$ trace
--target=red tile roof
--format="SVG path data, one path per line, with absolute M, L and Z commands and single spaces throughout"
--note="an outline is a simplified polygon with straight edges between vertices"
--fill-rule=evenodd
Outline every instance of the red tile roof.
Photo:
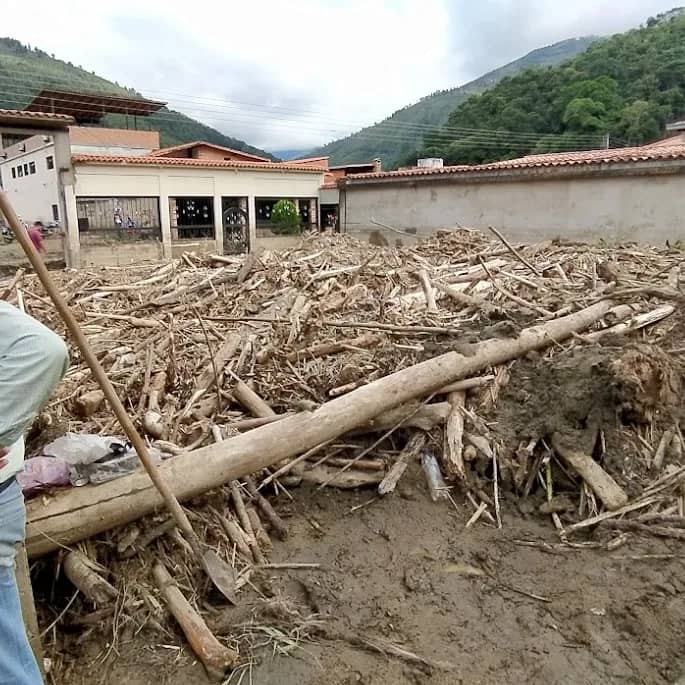
M 64 124 L 64 125 L 76 123 L 74 118 L 68 115 L 39 112 L 33 112 L 22 110 L 4 109 L 0 109 L 0 121 L 8 121 L 12 123 L 20 123 L 24 122 L 39 123 Z
M 186 158 L 160 157 L 153 155 L 136 156 L 128 155 L 95 155 L 77 154 L 72 156 L 72 160 L 75 164 L 96 165 L 146 166 L 151 167 L 173 167 L 247 169 L 270 171 L 314 172 L 323 174 L 325 169 L 321 167 L 298 165 L 291 165 L 287 163 L 263 162 L 254 162 L 231 160 L 219 160 Z
M 238 155 L 250 160 L 268 162 L 272 161 L 267 158 L 255 155 L 251 153 L 245 152 L 203 141 L 193 141 L 193 142 L 160 149 L 150 154 L 156 156 L 167 156 L 177 152 L 191 149 L 195 147 L 208 147 L 227 154 L 233 154 Z
M 448 166 L 437 168 L 416 168 L 378 173 L 358 174 L 346 177 L 345 181 L 351 183 L 366 180 L 389 178 L 401 178 L 437 175 L 481 172 L 507 170 L 577 166 L 595 166 L 607 164 L 630 163 L 653 161 L 662 161 L 685 159 L 685 144 L 664 145 L 623 148 L 531 155 L 520 158 L 473 166 L 466 165 Z

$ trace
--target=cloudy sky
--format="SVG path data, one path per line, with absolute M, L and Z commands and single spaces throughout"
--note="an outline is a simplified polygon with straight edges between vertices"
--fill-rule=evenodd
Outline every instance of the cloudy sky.
M 232 135 L 269 150 L 312 147 L 347 134 L 384 118 L 395 110 L 435 90 L 459 85 L 541 46 L 574 36 L 613 33 L 638 25 L 651 16 L 679 4 L 676 0 L 405 0 L 224 0 L 119 0 L 110 4 L 89 0 L 31 0 L 0 0 L 0 35 L 11 36 L 124 85 L 134 87 L 148 97 L 167 101 L 175 108 Z

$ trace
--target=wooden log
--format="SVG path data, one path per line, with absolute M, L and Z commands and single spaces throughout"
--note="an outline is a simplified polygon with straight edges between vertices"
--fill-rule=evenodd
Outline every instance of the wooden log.
M 448 479 L 464 481 L 466 477 L 463 455 L 464 416 L 463 411 L 466 396 L 464 391 L 449 393 L 448 400 L 450 410 L 446 422 L 443 455 L 443 468 Z
M 377 488 L 380 495 L 385 495 L 394 491 L 398 482 L 406 470 L 411 461 L 417 459 L 426 443 L 426 437 L 424 433 L 415 433 L 409 440 L 407 444 L 396 461 L 392 466 Z
M 675 433 L 675 429 L 668 429 L 663 434 L 653 458 L 653 468 L 659 471 L 662 467 L 667 448 L 670 445 Z
M 436 313 L 438 310 L 436 302 L 434 289 L 426 270 L 419 270 L 416 275 L 420 282 L 424 295 L 428 312 L 432 313 Z
M 629 497 L 610 475 L 588 455 L 568 447 L 563 443 L 563 438 L 558 432 L 552 435 L 552 444 L 555 450 L 583 479 L 602 502 L 610 510 L 616 510 L 626 505 Z
M 159 561 L 153 568 L 153 577 L 162 594 L 171 613 L 179 624 L 185 635 L 191 648 L 203 664 L 209 678 L 216 682 L 222 682 L 228 670 L 237 664 L 239 657 L 235 651 L 221 644 L 211 632 L 204 620 L 193 608 L 183 595 L 164 565 Z
M 196 390 L 205 390 L 211 387 L 214 382 L 214 370 L 215 368 L 221 377 L 225 364 L 235 355 L 241 343 L 241 336 L 238 334 L 232 334 L 227 337 L 213 357 L 207 364 L 198 377 L 195 387 Z
M 104 401 L 104 394 L 101 390 L 97 389 L 85 393 L 75 400 L 75 410 L 78 415 L 83 418 L 86 418 L 96 413 Z
M 256 564 L 263 564 L 265 559 L 257 542 L 256 535 L 246 509 L 237 480 L 232 480 L 229 485 L 230 486 L 231 496 L 235 510 L 241 525 L 246 535 L 246 540 L 252 556 Z
M 302 359 L 313 359 L 335 354 L 354 348 L 367 348 L 376 346 L 381 342 L 381 338 L 376 335 L 368 333 L 357 337 L 334 342 L 324 343 L 313 345 L 291 352 L 286 355 L 286 360 L 293 362 Z
M 233 397 L 256 418 L 268 418 L 276 416 L 276 412 L 253 390 L 245 383 L 239 380 L 235 385 L 232 390 Z
M 636 315 L 629 320 L 601 330 L 586 335 L 585 338 L 590 341 L 596 341 L 609 334 L 620 335 L 626 334 L 654 324 L 671 315 L 675 310 L 674 305 L 662 305 L 651 311 Z
M 488 316 L 495 314 L 502 309 L 490 303 L 484 298 L 479 296 L 475 296 L 464 293 L 449 285 L 436 282 L 435 287 L 441 292 L 466 307 L 474 307 L 484 312 Z
M 271 552 L 273 548 L 273 545 L 269 536 L 256 510 L 253 506 L 247 506 L 246 508 L 247 514 L 253 529 L 256 541 L 262 550 L 267 553 Z
M 247 542 L 247 536 L 237 522 L 232 519 L 225 516 L 220 516 L 217 511 L 217 515 L 221 524 L 230 540 L 235 546 L 238 552 L 244 556 L 247 561 L 252 560 L 252 554 L 249 546 Z
M 26 549 L 23 543 L 16 544 L 16 561 L 15 574 L 24 624 L 29 642 L 41 674 L 44 676 L 44 655 L 35 604 Z
M 567 338 L 586 329 L 604 315 L 614 304 L 606 299 L 574 314 L 526 329 L 515 339 L 491 339 L 472 346 L 468 355 L 450 352 L 399 371 L 368 384 L 349 394 L 324 404 L 314 412 L 303 412 L 207 447 L 191 451 L 160 463 L 158 467 L 178 498 L 186 500 L 229 481 L 257 471 L 349 432 L 383 413 L 409 402 L 417 397 L 423 397 L 452 382 L 475 375 L 486 368 L 500 364 Z M 27 549 L 30 557 L 38 556 L 138 518 L 162 506 L 162 500 L 144 473 L 137 472 L 95 487 L 86 486 L 57 494 L 47 502 L 42 498 L 28 502 Z
M 258 490 L 254 481 L 250 476 L 245 479 L 248 491 L 253 498 L 255 502 L 262 512 L 269 523 L 273 532 L 279 539 L 284 540 L 288 534 L 288 526 L 273 508 L 271 504 Z
M 380 432 L 388 430 L 394 426 L 403 418 L 409 416 L 401 425 L 405 428 L 416 428 L 427 431 L 438 425 L 444 424 L 451 408 L 448 402 L 435 403 L 419 406 L 419 402 L 410 402 L 395 409 L 385 412 L 374 419 L 350 432 L 351 436 L 366 434 L 372 432 Z
M 64 558 L 63 567 L 66 575 L 75 587 L 79 589 L 87 599 L 96 604 L 105 604 L 115 599 L 119 592 L 106 580 L 99 573 L 100 567 L 86 556 L 76 551 L 71 551 Z

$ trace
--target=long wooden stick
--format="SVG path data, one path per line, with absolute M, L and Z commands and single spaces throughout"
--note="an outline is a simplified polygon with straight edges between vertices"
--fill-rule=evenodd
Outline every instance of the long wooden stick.
M 615 304 L 607 299 L 573 314 L 526 329 L 513 339 L 491 339 L 472 346 L 469 355 L 450 352 L 391 374 L 324 404 L 313 412 L 302 412 L 210 446 L 179 455 L 162 463 L 158 468 L 171 482 L 178 497 L 187 499 L 232 480 L 263 469 L 286 458 L 293 457 L 369 422 L 376 416 L 418 397 L 425 397 L 447 384 L 472 376 L 491 366 L 496 366 L 584 330 L 601 318 Z M 30 502 L 28 508 L 27 547 L 30 556 L 38 556 L 59 547 L 137 519 L 158 507 L 162 500 L 142 475 L 134 473 L 93 488 L 87 486 L 57 495 L 47 503 Z
M 209 677 L 216 682 L 222 682 L 227 671 L 238 663 L 239 657 L 235 651 L 221 644 L 211 632 L 203 619 L 193 608 L 183 595 L 164 565 L 159 561 L 153 568 L 153 574 L 156 584 L 162 592 L 170 611 L 181 627 L 193 651 L 203 663 Z
M 120 424 L 134 448 L 149 477 L 183 533 L 187 538 L 198 558 L 198 562 L 203 563 L 204 554 L 199 539 L 172 490 L 151 458 L 146 445 L 127 413 L 113 386 L 92 350 L 76 319 L 55 285 L 45 265 L 33 245 L 27 233 L 22 227 L 5 193 L 0 191 L 0 210 L 5 216 L 17 240 L 20 244 L 42 284 L 59 313 L 93 375 L 110 405 Z

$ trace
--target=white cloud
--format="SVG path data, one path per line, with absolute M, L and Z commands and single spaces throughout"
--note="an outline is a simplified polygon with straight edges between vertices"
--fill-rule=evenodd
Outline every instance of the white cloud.
M 574 4 L 536 0 L 420 0 L 325 0 L 255 0 L 248 2 L 125 0 L 107 4 L 84 0 L 67 2 L 0 0 L 1 32 L 153 97 L 169 101 L 173 107 L 257 146 L 274 149 L 312 146 L 352 132 L 435 90 L 459 84 L 532 49 L 573 35 L 614 32 L 642 22 L 649 15 L 669 8 L 674 2 L 654 0 L 577 0 Z

